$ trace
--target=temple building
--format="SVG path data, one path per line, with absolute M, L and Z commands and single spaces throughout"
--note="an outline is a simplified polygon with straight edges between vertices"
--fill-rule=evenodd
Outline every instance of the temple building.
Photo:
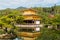
M 20 28 L 19 32 L 20 30 L 20 34 L 19 35 L 25 39 L 23 40 L 27 39 L 25 40 L 29 40 L 30 39 L 28 38 L 32 39 L 30 38 L 35 39 L 38 35 L 39 37 L 40 31 L 41 24 L 40 26 L 41 22 L 41 17 L 39 16 L 38 15 L 36 10 L 31 9 L 27 9 L 22 11 L 22 16 L 23 14 L 25 24 L 15 25 L 18 26 Z M 27 37 L 28 39 L 24 38 Z
M 23 10 L 23 12 L 24 22 L 26 22 L 28 24 L 40 24 L 40 18 L 42 18 L 37 15 L 37 11 L 30 9 L 26 9 L 28 10 Z

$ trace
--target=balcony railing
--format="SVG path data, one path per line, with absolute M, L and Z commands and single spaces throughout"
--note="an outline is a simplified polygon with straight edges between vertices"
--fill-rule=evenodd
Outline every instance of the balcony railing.
M 18 24 L 14 26 L 21 27 L 43 27 L 43 25 L 42 25 L 38 24 L 40 25 L 34 24 L 28 24 L 30 25 L 24 24 L 26 25 L 21 24 Z

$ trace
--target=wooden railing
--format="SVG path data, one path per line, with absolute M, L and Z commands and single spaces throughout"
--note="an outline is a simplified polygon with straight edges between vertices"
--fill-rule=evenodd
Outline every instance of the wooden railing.
M 27 25 L 25 24 L 26 25 L 18 24 L 14 26 L 21 27 L 42 27 L 44 25 L 40 25 L 32 24 Z

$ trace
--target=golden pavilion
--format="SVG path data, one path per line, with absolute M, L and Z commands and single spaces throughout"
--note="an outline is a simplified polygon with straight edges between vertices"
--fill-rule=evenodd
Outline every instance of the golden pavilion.
M 38 35 L 39 37 L 40 32 L 40 28 L 41 24 L 40 26 L 41 22 L 41 17 L 39 16 L 38 15 L 36 10 L 31 9 L 27 9 L 22 11 L 22 16 L 23 14 L 25 24 L 20 24 L 15 26 L 17 26 L 21 29 L 19 31 L 21 32 L 17 35 L 19 36 L 23 38 L 25 39 L 23 40 L 32 40 L 30 39 L 35 40 Z

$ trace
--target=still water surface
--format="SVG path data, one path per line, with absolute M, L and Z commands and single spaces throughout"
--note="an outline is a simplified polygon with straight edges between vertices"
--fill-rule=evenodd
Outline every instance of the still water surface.
M 12 39 L 15 40 L 23 40 L 20 38 L 14 38 L 16 39 Z

